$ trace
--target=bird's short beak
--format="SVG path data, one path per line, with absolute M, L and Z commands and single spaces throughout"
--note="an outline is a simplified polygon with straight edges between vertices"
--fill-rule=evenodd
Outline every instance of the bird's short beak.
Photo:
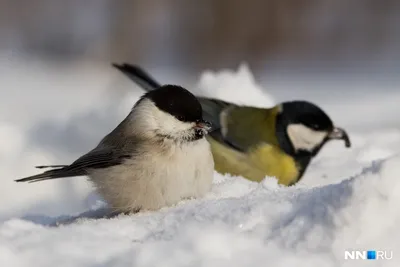
M 196 122 L 195 128 L 201 130 L 199 129 L 204 130 L 208 132 L 211 129 L 212 125 L 210 122 L 204 120 L 200 120 Z
M 349 148 L 351 145 L 350 139 L 347 133 L 344 129 L 336 127 L 332 130 L 332 132 L 328 135 L 328 139 L 331 140 L 343 140 L 345 143 L 345 147 Z

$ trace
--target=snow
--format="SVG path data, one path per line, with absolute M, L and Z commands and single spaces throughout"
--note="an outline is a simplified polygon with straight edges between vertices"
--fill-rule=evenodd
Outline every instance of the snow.
M 203 96 L 221 99 L 238 104 L 251 104 L 252 106 L 263 107 L 272 107 L 276 102 L 272 96 L 264 93 L 262 87 L 256 83 L 255 79 L 249 67 L 246 63 L 242 63 L 237 70 L 224 69 L 217 72 L 209 71 L 205 71 L 201 76 L 196 88 L 201 92 Z M 246 89 L 246 97 L 243 99 L 243 93 Z
M 400 266 L 400 235 L 396 227 L 400 222 L 400 193 L 400 132 L 397 115 L 390 112 L 394 106 L 384 104 L 390 96 L 378 93 L 385 86 L 371 85 L 363 93 L 374 98 L 374 118 L 382 117 L 385 122 L 365 118 L 366 106 L 356 99 L 352 110 L 348 105 L 346 80 L 337 79 L 337 85 L 343 96 L 338 93 L 332 99 L 321 93 L 305 92 L 303 96 L 311 95 L 315 101 L 327 110 L 337 124 L 349 130 L 354 147 L 347 150 L 342 142 L 330 142 L 313 161 L 302 181 L 293 187 L 282 187 L 271 177 L 259 184 L 237 177 L 224 176 L 216 173 L 212 191 L 202 199 L 184 201 L 173 207 L 168 207 L 156 212 L 145 212 L 128 216 L 124 215 L 109 219 L 89 219 L 103 213 L 104 204 L 84 177 L 29 184 L 17 184 L 12 180 L 36 172 L 33 166 L 41 164 L 56 164 L 69 162 L 90 149 L 125 116 L 142 92 L 120 74 L 109 67 L 82 63 L 66 66 L 13 59 L 0 66 L 0 178 L 0 266 L 75 266 L 300 266 Z M 290 90 L 299 95 L 294 86 L 306 86 L 289 80 L 279 85 L 274 83 L 263 85 L 258 84 L 247 66 L 243 65 L 236 70 L 224 70 L 218 73 L 206 71 L 196 82 L 199 89 L 205 94 L 241 103 L 270 106 Z M 344 250 L 393 250 L 393 259 L 370 262 L 344 259 Z M 399 102 L 400 96 L 394 92 L 390 103 Z M 363 123 L 348 118 L 357 118 L 357 113 Z

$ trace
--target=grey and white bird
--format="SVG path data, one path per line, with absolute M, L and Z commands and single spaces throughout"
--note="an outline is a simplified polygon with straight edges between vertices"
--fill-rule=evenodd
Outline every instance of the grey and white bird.
M 38 166 L 38 168 L 52 168 L 43 173 L 16 180 L 16 182 L 36 182 L 46 180 L 77 176 L 88 176 L 102 197 L 106 200 L 113 212 L 123 213 L 136 212 L 140 210 L 156 210 L 166 206 L 171 206 L 183 199 L 201 197 L 210 190 L 213 177 L 214 165 L 209 143 L 205 139 L 211 124 L 203 120 L 201 105 L 194 95 L 184 88 L 174 85 L 165 85 L 143 95 L 134 106 L 129 114 L 116 128 L 103 138 L 95 148 L 69 165 Z

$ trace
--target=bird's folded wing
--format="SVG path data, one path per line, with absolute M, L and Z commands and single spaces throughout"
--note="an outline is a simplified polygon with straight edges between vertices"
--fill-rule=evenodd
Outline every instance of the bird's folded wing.
M 220 100 L 210 98 L 198 97 L 198 99 L 202 107 L 203 113 L 203 118 L 207 121 L 211 122 L 212 126 L 212 130 L 210 131 L 221 130 L 221 127 L 220 116 L 223 112 L 225 110 L 232 106 L 233 106 L 233 104 Z
M 102 148 L 97 148 L 84 155 L 76 160 L 72 164 L 58 168 L 49 170 L 39 174 L 31 176 L 16 180 L 18 182 L 36 182 L 44 180 L 55 179 L 67 177 L 79 176 L 88 175 L 91 168 L 92 169 L 98 169 L 110 167 L 121 164 L 126 159 L 131 157 L 131 154 L 124 153 L 120 150 L 115 149 L 111 148 L 104 147 Z
M 241 151 L 247 151 L 262 144 L 278 145 L 276 134 L 276 129 L 275 125 L 276 121 L 276 112 L 275 108 L 268 109 L 242 106 L 231 106 L 223 110 L 220 116 L 220 129 L 223 140 L 228 144 Z
M 107 148 L 100 148 L 102 149 L 97 148 L 79 158 L 65 169 L 71 170 L 76 169 L 97 169 L 110 167 L 121 164 L 126 159 L 131 157 L 131 155 L 120 150 L 113 148 Z

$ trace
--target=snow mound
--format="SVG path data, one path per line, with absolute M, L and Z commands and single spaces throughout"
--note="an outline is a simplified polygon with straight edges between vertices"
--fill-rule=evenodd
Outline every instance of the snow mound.
M 217 72 L 205 71 L 200 78 L 197 86 L 203 94 L 203 96 L 226 100 L 237 104 L 257 106 L 258 107 L 270 107 L 276 104 L 272 96 L 266 94 L 264 89 L 259 85 L 257 83 L 247 64 L 243 63 L 239 67 L 237 71 L 229 70 L 221 70 Z
M 312 266 L 366 266 L 364 261 L 344 261 L 344 250 L 366 250 L 381 249 L 395 252 L 400 245 L 400 233 L 395 229 L 400 222 L 400 212 L 398 208 L 400 184 L 400 157 L 396 156 L 385 161 L 373 163 L 359 175 L 338 183 L 315 188 L 279 187 L 274 179 L 267 178 L 260 185 L 237 177 L 228 177 L 217 174 L 213 189 L 205 198 L 183 202 L 174 207 L 165 208 L 158 212 L 147 212 L 132 216 L 120 216 L 113 219 L 87 220 L 83 219 L 78 223 L 57 227 L 48 227 L 22 219 L 10 219 L 0 227 L 0 263 L 4 266 L 29 266 L 33 261 L 39 266 L 58 266 L 62 260 L 63 266 L 232 266 L 257 266 L 266 262 L 273 266 L 293 266 L 300 262 Z M 376 266 L 398 266 L 398 261 L 385 261 L 379 260 Z M 48 222 L 49 218 L 41 218 Z

